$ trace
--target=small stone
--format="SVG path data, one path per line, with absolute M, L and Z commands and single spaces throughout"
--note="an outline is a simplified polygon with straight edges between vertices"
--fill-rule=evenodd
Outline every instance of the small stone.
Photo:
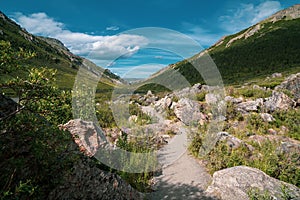
M 266 122 L 271 122 L 275 120 L 273 116 L 271 114 L 265 113 L 261 113 L 260 115 L 262 119 Z
M 272 135 L 277 135 L 277 131 L 271 128 L 272 129 L 268 129 L 268 133 Z

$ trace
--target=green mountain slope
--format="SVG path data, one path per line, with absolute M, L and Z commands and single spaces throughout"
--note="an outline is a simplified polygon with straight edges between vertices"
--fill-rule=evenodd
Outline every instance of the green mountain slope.
M 108 89 L 117 84 L 121 83 L 120 77 L 119 77 L 107 70 L 97 66 L 93 63 L 85 59 L 80 57 L 73 54 L 59 41 L 55 39 L 35 36 L 29 33 L 24 29 L 23 29 L 17 24 L 6 16 L 0 11 L 0 40 L 9 41 L 13 49 L 18 50 L 20 47 L 27 51 L 35 52 L 36 56 L 32 59 L 31 59 L 26 63 L 21 63 L 23 64 L 38 67 L 47 67 L 57 69 L 57 83 L 60 88 L 67 89 L 71 89 L 73 85 L 77 72 L 80 67 L 84 67 L 97 74 L 102 74 L 99 85 L 100 89 Z M 24 70 L 12 73 L 12 76 L 22 76 L 26 75 L 26 71 Z M 1 74 L 1 81 L 5 80 L 7 79 L 6 75 Z
M 255 79 L 265 77 L 276 72 L 280 72 L 289 74 L 300 70 L 300 5 L 296 5 L 287 9 L 278 12 L 267 19 L 251 27 L 233 35 L 224 37 L 213 46 L 189 59 L 171 65 L 150 77 L 145 83 L 152 81 L 160 82 L 166 79 L 174 80 L 174 74 L 178 72 L 181 74 L 192 84 L 204 81 L 198 71 L 190 64 L 201 58 L 206 51 L 211 56 L 218 68 L 225 84 L 240 84 Z

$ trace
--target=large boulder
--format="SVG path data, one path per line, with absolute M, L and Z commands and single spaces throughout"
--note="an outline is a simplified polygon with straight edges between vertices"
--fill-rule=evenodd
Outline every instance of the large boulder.
M 278 180 L 269 176 L 263 172 L 257 169 L 244 166 L 238 166 L 230 168 L 218 171 L 213 174 L 213 179 L 212 183 L 205 192 L 209 196 L 211 196 L 221 200 L 231 200 L 235 199 L 244 200 L 249 200 L 248 192 L 254 189 L 258 190 L 262 193 L 267 191 L 273 198 L 278 200 L 283 199 L 282 194 L 282 187 L 285 186 L 289 192 L 289 194 L 295 197 L 294 199 L 300 199 L 300 189 L 295 186 Z
M 164 111 L 168 109 L 171 107 L 172 103 L 172 98 L 168 96 L 166 96 L 164 97 L 159 100 L 155 102 L 154 106 L 156 111 L 160 113 L 166 112 Z
M 115 174 L 100 169 L 88 158 L 78 161 L 73 167 L 71 172 L 63 177 L 64 182 L 60 184 L 52 191 L 50 193 L 48 197 L 49 200 L 60 199 L 71 199 L 94 200 L 102 199 L 107 200 L 115 199 L 113 200 L 133 199 L 140 200 L 144 199 L 144 195 L 138 192 L 130 186 L 130 185 Z
M 292 108 L 294 105 L 295 107 L 295 101 L 294 101 L 285 94 L 281 92 L 273 91 L 272 94 L 272 96 L 266 99 L 263 106 L 264 110 L 268 112 L 273 112 L 276 110 L 286 110 Z
M 242 113 L 245 114 L 249 113 L 250 112 L 257 112 L 259 108 L 263 105 L 263 100 L 264 99 L 260 98 L 255 100 L 243 102 L 237 104 L 236 109 L 237 111 Z
M 283 82 L 278 86 L 274 89 L 286 89 L 290 91 L 294 96 L 294 98 L 297 102 L 300 98 L 300 73 L 296 73 L 298 74 L 289 75 L 291 76 L 287 77 L 285 81 Z
M 243 101 L 243 97 L 235 98 L 230 96 L 226 96 L 225 99 L 226 102 L 230 102 L 234 104 L 242 103 Z
M 183 98 L 178 101 L 178 102 L 174 107 L 174 112 L 178 119 L 182 121 L 185 125 L 190 125 L 196 122 L 198 123 L 200 120 L 202 116 L 202 115 L 200 111 L 200 106 L 198 102 L 187 98 Z
M 109 144 L 102 130 L 98 127 L 92 122 L 84 121 L 80 119 L 74 119 L 61 126 L 60 128 L 64 130 L 68 130 L 71 134 L 75 142 L 83 153 L 88 156 L 93 156 L 97 152 L 99 148 L 105 148 Z

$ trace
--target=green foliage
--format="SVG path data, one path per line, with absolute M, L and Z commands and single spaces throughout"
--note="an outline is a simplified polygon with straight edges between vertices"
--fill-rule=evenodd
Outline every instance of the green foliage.
M 246 119 L 247 125 L 247 127 L 246 127 L 249 132 L 253 132 L 253 133 L 262 135 L 263 134 L 267 134 L 267 130 L 272 127 L 268 122 L 264 122 L 259 114 L 255 113 L 252 113 L 248 115 Z
M 269 191 L 265 190 L 266 191 L 261 191 L 257 188 L 253 187 L 249 189 L 247 193 L 250 200 L 273 200 L 274 198 L 270 195 Z M 281 188 L 281 196 L 282 200 L 291 200 L 295 198 L 290 192 L 286 185 L 282 185 Z
M 1 161 L 2 163 L 0 169 L 1 173 L 0 177 L 1 183 L 1 190 L 6 194 L 10 194 L 6 199 L 30 197 L 32 199 L 43 198 L 47 196 L 47 193 L 63 180 L 61 178 L 66 171 L 71 168 L 73 162 L 77 157 L 70 152 L 68 152 L 72 140 L 70 134 L 67 132 L 60 131 L 56 126 L 51 126 L 45 119 L 27 111 L 23 111 L 18 114 L 10 118 L 0 122 L 0 128 L 2 131 L 0 138 L 0 144 L 2 148 L 0 155 Z
M 243 121 L 244 119 L 243 115 L 235 109 L 235 105 L 231 102 L 228 102 L 227 104 L 226 115 L 226 119 L 229 120 L 233 120 L 237 119 L 239 121 Z
M 196 94 L 196 100 L 198 101 L 202 101 L 200 102 L 205 101 L 205 97 L 207 93 L 208 92 L 202 91 L 201 92 Z
M 144 113 L 141 109 L 138 104 L 132 103 L 134 104 L 129 104 L 129 111 L 130 115 L 136 115 L 138 118 L 137 124 L 142 125 L 146 124 L 150 124 L 152 120 L 150 116 Z
M 0 40 L 0 74 L 5 73 L 3 74 L 8 74 L 12 72 L 21 68 L 20 63 L 20 61 L 25 60 L 26 60 L 35 56 L 35 54 L 33 53 L 24 51 L 22 48 L 19 48 L 19 51 L 14 51 L 11 46 L 10 42 L 6 42 L 2 40 Z
M 150 186 L 149 181 L 153 176 L 153 173 L 130 173 L 123 171 L 119 171 L 118 174 L 132 186 L 141 192 L 149 192 L 151 188 L 151 184 Z M 136 138 L 136 140 L 134 140 L 128 141 L 127 134 L 123 132 L 120 138 L 118 138 L 117 146 L 124 150 L 131 152 L 138 153 L 146 153 L 151 151 L 151 146 L 146 142 L 148 141 L 144 138 Z
M 105 103 L 102 103 L 98 106 L 96 108 L 96 115 L 99 122 L 99 125 L 103 128 L 111 128 L 116 126 L 116 121 L 115 123 L 114 117 L 110 108 L 108 104 L 104 102 Z
M 202 138 L 200 134 L 201 133 L 197 133 L 193 136 L 192 141 L 188 148 L 189 152 L 191 152 L 193 156 L 198 157 L 199 151 L 202 145 Z
M 272 198 L 268 191 L 261 192 L 258 188 L 251 188 L 247 193 L 249 198 L 251 199 L 249 200 L 273 200 L 273 196 Z
M 162 85 L 154 83 L 149 83 L 145 84 L 141 86 L 134 91 L 135 94 L 146 94 L 149 90 L 155 93 L 165 92 L 167 92 L 165 91 L 170 92 L 170 90 Z
M 243 96 L 249 98 L 255 99 L 260 98 L 266 98 L 271 96 L 272 92 L 271 90 L 255 89 L 254 89 L 250 87 L 247 87 L 243 88 L 237 89 L 236 94 L 238 96 Z
M 43 68 L 36 69 L 33 68 L 29 69 L 27 78 L 21 77 L 11 78 L 1 83 L 1 92 L 3 88 L 10 88 L 18 96 L 20 103 L 24 108 L 23 110 L 18 110 L 16 114 L 0 119 L 0 144 L 1 148 L 0 155 L 0 180 L 1 199 L 45 199 L 50 191 L 60 183 L 64 174 L 71 168 L 72 164 L 78 157 L 72 152 L 69 152 L 72 139 L 69 133 L 59 130 L 57 125 L 68 121 L 71 117 L 71 96 L 69 92 L 61 91 L 54 86 L 54 82 L 55 71 Z M 18 68 L 19 59 L 12 59 L 15 55 L 12 50 L 7 53 L 5 59 L 8 60 L 10 65 L 7 72 L 14 68 Z M 6 62 L 2 60 L 1 63 Z
M 278 128 L 282 127 L 280 126 L 285 126 L 288 130 L 288 132 L 286 134 L 287 136 L 297 140 L 300 140 L 300 125 L 299 127 L 300 121 L 300 110 L 298 109 L 290 109 L 292 110 L 282 111 L 275 111 L 273 114 L 274 119 L 275 117 L 275 121 L 270 123 Z
M 225 84 L 239 84 L 244 83 L 253 79 L 263 78 L 275 72 L 292 73 L 299 71 L 300 62 L 299 47 L 300 40 L 299 36 L 300 28 L 299 29 L 300 19 L 294 19 L 296 20 L 281 21 L 265 24 L 263 28 L 252 36 L 246 39 L 242 38 L 232 43 L 230 47 L 226 47 L 226 44 L 233 38 L 246 31 L 246 29 L 234 35 L 226 37 L 221 45 L 217 46 L 211 47 L 209 53 L 219 70 Z M 192 84 L 199 83 L 197 82 L 203 83 L 203 79 L 201 75 L 192 64 L 188 60 L 184 60 L 177 63 L 162 73 L 152 78 L 154 80 L 163 81 L 167 78 L 170 83 L 175 76 L 174 70 L 182 75 Z M 268 84 L 261 84 L 271 88 L 278 84 L 275 81 Z M 200 69 L 209 69 L 209 66 L 205 66 L 205 61 Z M 197 54 L 196 55 L 190 59 L 199 59 Z

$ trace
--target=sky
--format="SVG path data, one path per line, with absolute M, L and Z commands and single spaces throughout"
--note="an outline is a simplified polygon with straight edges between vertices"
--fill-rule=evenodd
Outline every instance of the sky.
M 19 0 L 0 0 L 0 10 L 19 24 L 29 32 L 36 35 L 57 38 L 75 54 L 88 58 L 98 65 L 109 69 L 123 78 L 145 78 L 166 66 L 192 56 L 215 43 L 223 36 L 236 33 L 262 20 L 280 10 L 291 6 L 300 2 L 295 0 L 274 1 L 258 0 L 212 0 L 208 1 L 196 0 L 153 0 L 149 1 L 141 0 L 115 0 L 53 0 L 49 1 Z

